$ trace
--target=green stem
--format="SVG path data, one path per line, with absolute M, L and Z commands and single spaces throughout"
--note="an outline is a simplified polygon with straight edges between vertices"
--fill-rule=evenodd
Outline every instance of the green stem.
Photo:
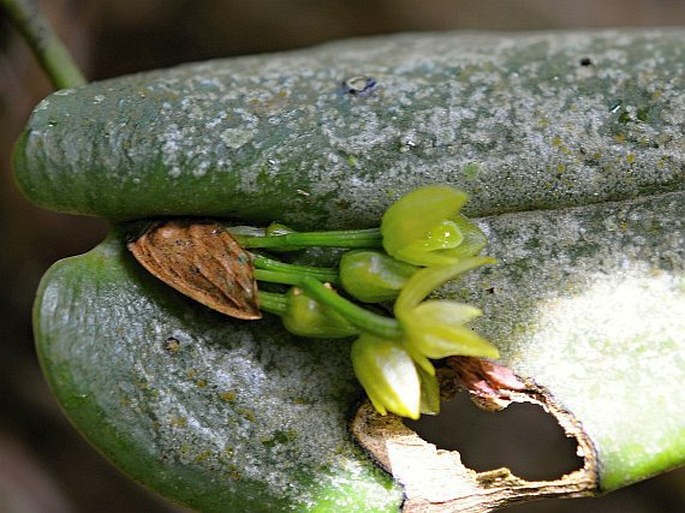
M 47 20 L 42 14 L 36 0 L 0 0 L 0 5 L 7 13 L 11 22 L 27 42 L 43 69 L 49 77 L 53 85 L 57 89 L 71 88 L 85 84 L 86 80 L 72 58 L 69 52 L 53 31 Z
M 349 248 L 376 248 L 382 246 L 382 237 L 378 228 L 369 229 L 313 232 L 294 232 L 281 235 L 265 236 L 250 236 L 234 234 L 239 243 L 246 248 L 289 248 L 301 248 L 315 246 Z
M 253 254 L 253 262 L 256 269 L 296 274 L 300 276 L 311 276 L 322 282 L 338 283 L 339 279 L 337 270 L 333 268 L 328 268 L 309 266 L 295 265 L 286 263 L 257 254 Z
M 267 312 L 280 316 L 284 315 L 287 311 L 288 303 L 287 297 L 283 294 L 262 291 L 258 291 L 258 300 L 260 309 Z
M 402 337 L 402 331 L 400 325 L 395 319 L 375 314 L 357 305 L 342 297 L 333 290 L 312 277 L 303 277 L 300 286 L 310 297 L 332 308 L 340 314 L 350 323 L 361 330 L 383 338 L 392 339 L 398 339 Z
M 294 273 L 259 269 L 254 269 L 254 278 L 258 281 L 287 285 L 300 286 L 304 277 L 303 275 Z M 316 280 L 316 278 L 311 278 Z
M 327 305 L 343 317 L 351 324 L 361 330 L 383 338 L 398 339 L 402 337 L 402 331 L 400 325 L 395 319 L 379 315 L 369 311 L 344 298 L 312 276 L 306 276 L 260 269 L 255 269 L 255 278 L 259 281 L 292 285 L 303 289 L 308 296 L 322 304 Z M 259 291 L 259 298 L 260 309 L 283 316 L 287 309 L 287 297 L 282 294 Z

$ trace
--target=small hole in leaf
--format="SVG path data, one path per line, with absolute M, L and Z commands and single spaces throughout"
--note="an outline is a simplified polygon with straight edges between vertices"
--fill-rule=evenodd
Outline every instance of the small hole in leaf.
M 406 425 L 415 431 L 426 441 L 436 445 L 440 449 L 459 451 L 464 466 L 479 472 L 505 467 L 509 468 L 514 475 L 527 480 L 554 480 L 583 466 L 583 460 L 576 455 L 577 447 L 576 439 L 568 438 L 553 416 L 545 412 L 540 406 L 528 403 L 513 403 L 500 412 L 487 412 L 473 404 L 467 393 L 459 393 L 452 399 L 442 404 L 442 410 L 439 416 L 423 416 L 417 421 L 405 421 Z

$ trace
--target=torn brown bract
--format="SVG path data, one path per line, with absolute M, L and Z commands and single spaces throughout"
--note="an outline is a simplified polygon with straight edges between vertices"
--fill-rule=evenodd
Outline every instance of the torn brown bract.
M 456 357 L 448 360 L 447 367 L 439 370 L 442 400 L 450 400 L 460 388 L 468 390 L 479 405 L 485 405 L 486 409 L 501 409 L 514 402 L 526 402 L 538 405 L 554 416 L 568 437 L 574 438 L 578 445 L 578 454 L 583 460 L 583 466 L 554 480 L 542 481 L 528 481 L 513 475 L 509 469 L 503 468 L 478 473 L 464 466 L 459 452 L 440 449 L 423 439 L 414 431 L 405 425 L 400 417 L 394 415 L 380 416 L 368 401 L 359 408 L 350 427 L 355 437 L 374 459 L 404 487 L 406 498 L 402 511 L 406 513 L 486 513 L 517 502 L 525 502 L 543 498 L 578 497 L 595 495 L 598 491 L 597 458 L 592 443 L 572 414 L 557 404 L 549 393 L 531 382 L 522 380 L 507 368 L 492 362 L 475 358 Z

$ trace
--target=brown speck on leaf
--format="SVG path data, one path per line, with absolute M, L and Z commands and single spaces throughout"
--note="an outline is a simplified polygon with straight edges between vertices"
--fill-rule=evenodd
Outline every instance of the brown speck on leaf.
M 177 338 L 173 337 L 168 337 L 164 343 L 164 348 L 169 354 L 173 355 L 177 354 L 180 350 L 180 342 Z
M 128 248 L 139 263 L 153 275 L 180 292 L 210 308 L 239 319 L 261 319 L 257 298 L 257 286 L 251 257 L 221 225 L 209 222 L 173 220 L 154 224 L 135 240 L 128 244 Z

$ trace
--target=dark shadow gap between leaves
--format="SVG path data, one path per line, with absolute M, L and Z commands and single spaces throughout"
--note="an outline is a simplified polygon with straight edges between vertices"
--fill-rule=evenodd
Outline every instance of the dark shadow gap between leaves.
M 425 440 L 440 449 L 460 452 L 464 465 L 478 472 L 482 472 L 503 467 L 509 468 L 514 475 L 530 481 L 555 479 L 583 467 L 583 461 L 577 454 L 578 446 L 575 440 L 566 436 L 558 422 L 540 406 L 528 403 L 513 403 L 499 412 L 485 411 L 473 404 L 467 392 L 460 392 L 453 398 L 443 403 L 440 416 L 422 416 L 419 421 L 405 420 L 405 424 Z

